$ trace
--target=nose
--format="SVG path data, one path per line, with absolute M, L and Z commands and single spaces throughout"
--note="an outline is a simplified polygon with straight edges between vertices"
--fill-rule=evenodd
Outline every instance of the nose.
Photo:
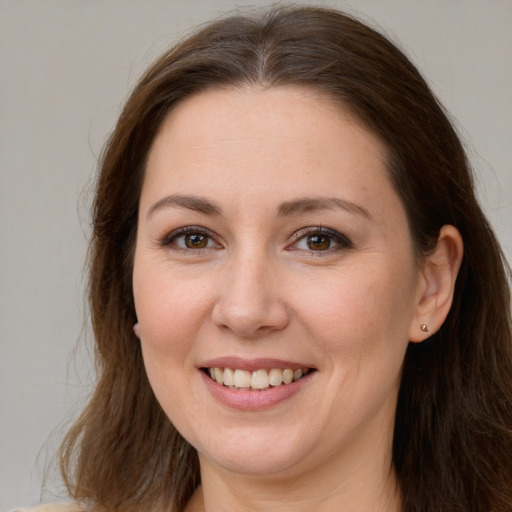
M 268 258 L 253 254 L 247 257 L 241 255 L 226 265 L 219 275 L 218 296 L 212 312 L 212 321 L 221 328 L 228 329 L 240 337 L 250 339 L 265 335 L 273 331 L 284 329 L 289 324 L 289 313 L 280 292 L 281 288 L 278 273 Z

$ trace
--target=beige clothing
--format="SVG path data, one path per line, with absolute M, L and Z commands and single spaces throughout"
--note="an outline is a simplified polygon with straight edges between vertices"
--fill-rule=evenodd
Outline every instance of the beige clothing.
M 18 508 L 10 512 L 80 512 L 80 508 L 79 505 L 70 503 L 51 503 L 47 504 L 43 504 L 30 508 Z

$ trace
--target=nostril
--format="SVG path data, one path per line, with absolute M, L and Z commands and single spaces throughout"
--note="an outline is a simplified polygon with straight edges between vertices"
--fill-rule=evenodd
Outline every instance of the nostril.
M 246 338 L 252 338 L 261 336 L 275 330 L 280 330 L 288 325 L 289 319 L 288 312 L 280 302 L 269 299 L 265 301 L 246 300 L 245 302 L 237 301 L 220 300 L 215 306 L 212 313 L 212 321 L 219 327 L 223 329 L 228 329 L 240 336 Z

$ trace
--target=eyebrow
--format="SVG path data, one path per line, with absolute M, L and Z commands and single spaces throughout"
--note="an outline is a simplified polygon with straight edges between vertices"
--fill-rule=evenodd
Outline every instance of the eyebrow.
M 221 215 L 221 208 L 216 204 L 200 196 L 184 195 L 170 195 L 159 200 L 150 207 L 145 218 L 149 219 L 154 213 L 156 211 L 164 208 L 173 207 L 188 209 L 211 216 L 216 215 Z
M 354 213 L 365 217 L 371 220 L 371 216 L 368 210 L 357 204 L 347 200 L 336 197 L 305 197 L 300 199 L 285 202 L 280 205 L 278 209 L 279 216 L 291 216 L 315 212 L 328 209 L 341 209 L 350 213 Z
M 285 217 L 317 212 L 328 209 L 341 209 L 350 213 L 354 213 L 365 217 L 371 219 L 369 211 L 363 207 L 350 201 L 336 197 L 305 197 L 294 200 L 287 201 L 279 205 L 277 212 L 279 216 Z M 218 216 L 222 215 L 222 210 L 220 206 L 204 197 L 191 195 L 169 195 L 155 202 L 148 210 L 146 217 L 148 219 L 158 210 L 171 207 L 189 209 L 210 216 Z

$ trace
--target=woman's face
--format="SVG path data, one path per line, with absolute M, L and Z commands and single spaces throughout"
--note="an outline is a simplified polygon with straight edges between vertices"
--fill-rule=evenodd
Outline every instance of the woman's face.
M 363 461 L 382 450 L 389 454 L 401 368 L 416 310 L 422 294 L 421 275 L 415 261 L 405 211 L 387 176 L 384 146 L 345 110 L 307 88 L 254 88 L 204 91 L 178 104 L 164 122 L 150 152 L 141 196 L 133 278 L 138 334 L 150 383 L 161 406 L 183 436 L 198 450 L 201 464 L 249 474 L 292 474 L 314 468 L 338 467 L 352 457 Z

